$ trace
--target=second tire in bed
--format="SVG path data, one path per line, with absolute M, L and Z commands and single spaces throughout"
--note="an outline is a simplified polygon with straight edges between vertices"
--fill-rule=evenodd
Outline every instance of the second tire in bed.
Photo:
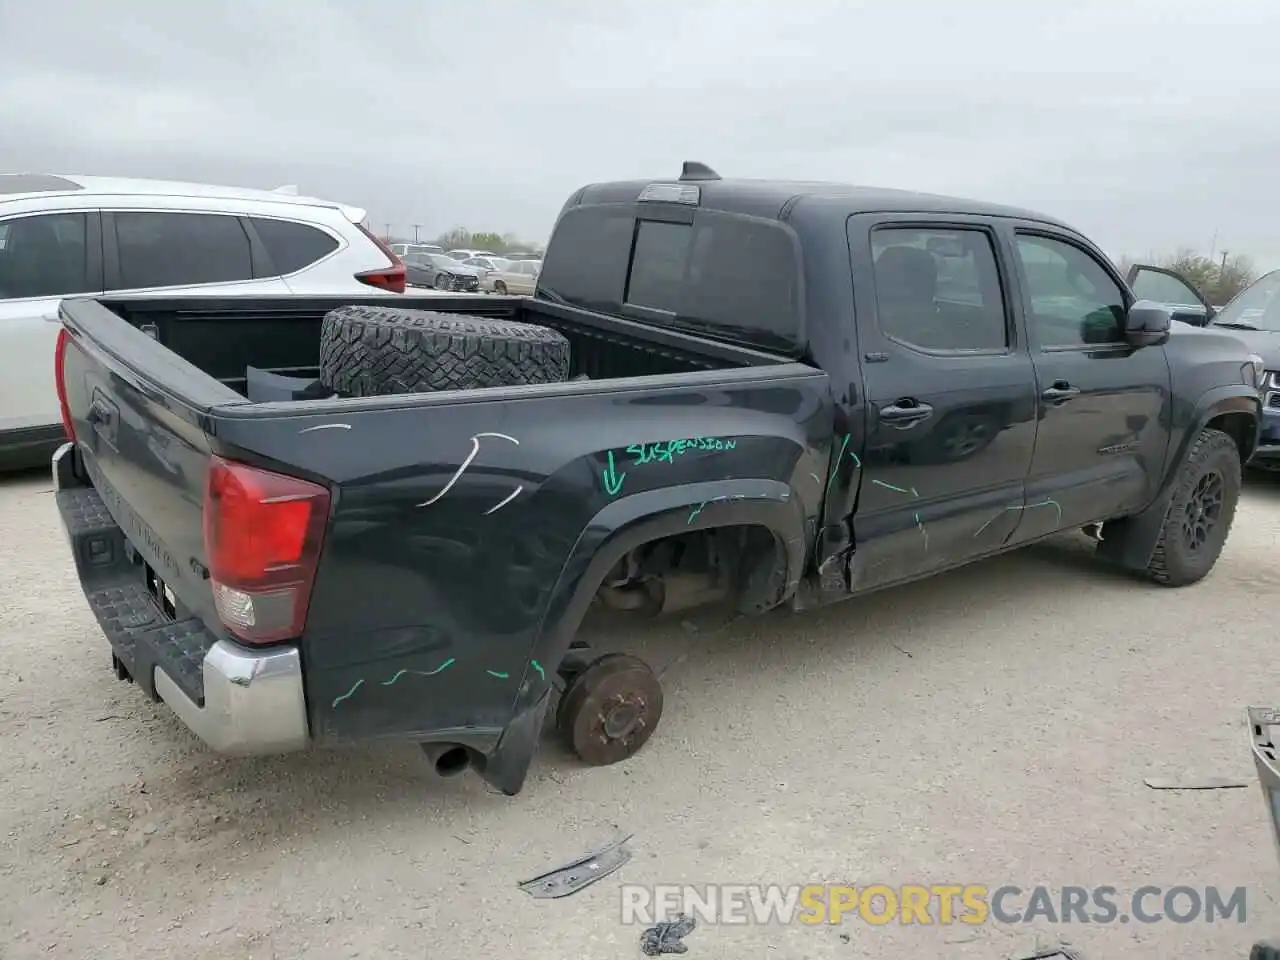
M 319 377 L 325 387 L 346 395 L 365 396 L 466 389 L 567 381 L 570 367 L 570 344 L 563 335 L 546 327 L 497 319 L 404 308 L 358 305 L 335 308 L 323 317 L 320 338 Z

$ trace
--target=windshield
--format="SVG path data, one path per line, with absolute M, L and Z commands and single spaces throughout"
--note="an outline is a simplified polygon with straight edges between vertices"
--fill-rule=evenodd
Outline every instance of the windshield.
M 1280 332 L 1280 270 L 1276 270 L 1262 276 L 1225 306 L 1214 318 L 1211 325 L 1239 324 L 1262 330 Z

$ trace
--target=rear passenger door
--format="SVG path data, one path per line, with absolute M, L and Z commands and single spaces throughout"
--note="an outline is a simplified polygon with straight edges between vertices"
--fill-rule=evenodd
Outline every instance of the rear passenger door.
M 117 293 L 156 293 L 224 295 L 286 294 L 291 291 L 272 266 L 261 241 L 246 228 L 246 220 L 233 214 L 202 212 L 135 210 L 116 210 L 103 213 L 104 263 L 107 290 Z
M 864 589 L 906 579 L 936 568 L 954 565 L 1000 548 L 1016 528 L 1024 502 L 1024 485 L 1032 460 L 1036 435 L 1034 373 L 1025 340 L 1017 326 L 1005 265 L 1010 254 L 993 221 L 925 216 L 860 215 L 850 218 L 847 225 L 867 413 L 867 438 L 854 523 L 854 589 Z
M 1016 539 L 1025 539 L 1122 515 L 1145 506 L 1156 493 L 1169 437 L 1161 418 L 1169 397 L 1170 375 L 1163 347 L 1132 348 L 1124 339 L 1124 320 L 1131 298 L 1119 276 L 1100 253 L 1076 236 L 1029 223 L 1013 231 L 1012 241 L 1018 251 L 1022 297 L 1038 384 L 1038 438 L 1027 490 L 1028 509 Z

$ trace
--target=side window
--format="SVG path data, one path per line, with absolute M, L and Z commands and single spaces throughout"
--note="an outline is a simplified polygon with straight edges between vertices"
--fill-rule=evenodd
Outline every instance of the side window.
M 1020 234 L 1017 239 L 1018 253 L 1026 279 L 1029 322 L 1040 345 L 1047 347 L 1069 347 L 1123 342 L 1125 299 L 1121 288 L 1095 258 L 1074 245 L 1048 237 Z
M 294 273 L 312 264 L 333 252 L 339 245 L 338 241 L 330 235 L 311 226 L 291 221 L 260 218 L 253 218 L 252 222 L 267 251 L 277 275 L 285 275 Z
M 86 215 L 77 213 L 40 215 L 12 219 L 0 224 L 0 299 L 50 297 L 90 292 L 88 278 L 88 249 L 86 233 Z
M 877 304 L 880 327 L 889 338 L 926 351 L 997 351 L 1007 349 L 1009 342 L 1007 316 L 994 250 L 988 233 L 973 229 L 880 227 L 873 230 L 871 238 Z
M 191 285 L 249 280 L 253 278 L 249 240 L 237 218 L 229 215 L 182 213 L 116 212 L 115 219 L 121 286 L 125 289 Z

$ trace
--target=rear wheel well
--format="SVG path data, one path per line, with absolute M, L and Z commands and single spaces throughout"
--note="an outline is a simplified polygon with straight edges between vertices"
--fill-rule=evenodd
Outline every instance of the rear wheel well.
M 1257 421 L 1251 414 L 1240 412 L 1221 414 L 1211 419 L 1205 424 L 1205 428 L 1219 430 L 1232 438 L 1239 452 L 1242 466 L 1247 463 L 1253 454 L 1256 437 Z
M 777 605 L 782 600 L 788 577 L 787 559 L 783 543 L 770 528 L 756 523 L 706 528 L 647 541 L 628 551 L 609 569 L 596 589 L 596 599 L 607 607 L 652 615 L 686 609 L 705 604 L 732 599 L 741 613 L 758 613 Z

